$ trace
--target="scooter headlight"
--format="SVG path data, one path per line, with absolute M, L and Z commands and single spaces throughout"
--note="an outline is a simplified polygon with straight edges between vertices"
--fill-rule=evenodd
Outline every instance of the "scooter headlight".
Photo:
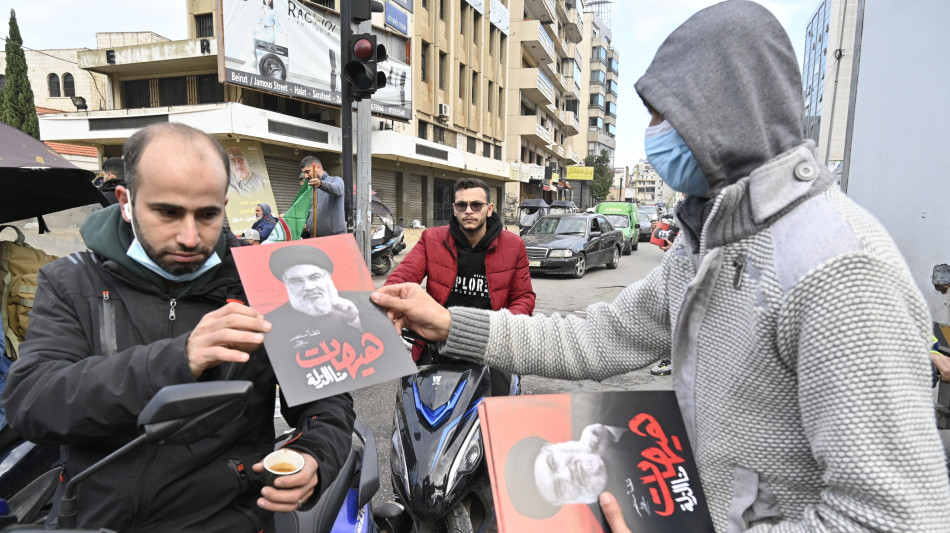
M 459 476 L 473 472 L 480 463 L 482 456 L 482 450 L 480 432 L 480 420 L 476 420 L 462 445 L 462 452 L 456 458 L 450 471 L 447 486 L 447 491 L 450 492 L 454 489 Z
M 381 239 L 385 237 L 386 226 L 382 224 L 376 226 L 372 235 L 371 239 Z

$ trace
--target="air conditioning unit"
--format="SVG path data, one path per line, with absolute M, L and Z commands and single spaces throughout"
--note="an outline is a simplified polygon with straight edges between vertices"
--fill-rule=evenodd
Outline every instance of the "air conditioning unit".
M 439 104 L 438 107 L 438 113 L 439 117 L 444 117 L 448 118 L 448 117 L 450 113 L 450 109 L 448 104 Z

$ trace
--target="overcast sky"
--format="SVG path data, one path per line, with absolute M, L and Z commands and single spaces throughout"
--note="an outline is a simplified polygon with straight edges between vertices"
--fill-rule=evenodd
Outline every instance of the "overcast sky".
M 151 31 L 174 40 L 186 38 L 187 18 L 185 0 L 162 0 L 158 1 L 100 0 L 90 3 L 78 3 L 74 0 L 30 0 L 14 4 L 8 0 L 0 0 L 2 19 L 2 32 L 5 36 L 8 31 L 5 21 L 11 7 L 16 10 L 19 27 L 26 47 L 34 49 L 71 48 L 95 48 L 95 33 L 115 31 Z M 669 33 L 696 11 L 713 4 L 716 0 L 614 0 L 612 20 L 613 45 L 620 53 L 617 143 L 615 162 L 617 166 L 633 165 L 643 157 L 643 131 L 649 118 L 632 85 L 645 70 L 658 47 Z M 807 22 L 821 0 L 758 0 L 773 12 L 789 33 L 801 64 Z

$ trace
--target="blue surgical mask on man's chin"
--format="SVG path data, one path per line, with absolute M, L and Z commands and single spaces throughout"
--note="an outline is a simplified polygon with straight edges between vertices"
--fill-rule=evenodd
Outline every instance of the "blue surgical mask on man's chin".
M 151 259 L 138 239 L 135 230 L 135 226 L 133 222 L 132 226 L 134 239 L 127 251 L 127 256 L 154 273 L 169 281 L 180 283 L 191 281 L 197 278 L 209 270 L 220 264 L 221 260 L 216 252 L 211 255 L 198 270 L 194 272 L 177 275 L 169 273 Z M 131 194 L 129 201 L 124 207 L 124 211 L 131 223 L 132 219 Z
M 658 125 L 648 127 L 645 132 L 645 150 L 647 158 L 650 163 L 664 182 L 674 190 L 688 195 L 705 196 L 708 190 L 708 183 L 698 163 L 685 142 L 668 121 L 664 121 Z

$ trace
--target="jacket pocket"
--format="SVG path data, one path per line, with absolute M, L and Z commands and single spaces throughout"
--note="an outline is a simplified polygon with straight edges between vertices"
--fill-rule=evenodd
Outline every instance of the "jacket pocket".
M 760 477 L 759 473 L 741 466 L 736 466 L 734 471 L 733 484 L 733 494 L 727 514 L 727 532 L 732 533 L 744 531 L 756 525 L 776 522 L 783 518 L 777 500 L 768 482 Z

